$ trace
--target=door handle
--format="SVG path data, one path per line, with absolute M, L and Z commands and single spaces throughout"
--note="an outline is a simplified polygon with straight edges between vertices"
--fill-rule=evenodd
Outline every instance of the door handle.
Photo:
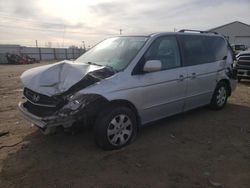
M 191 75 L 191 79 L 197 78 L 196 77 L 196 73 L 192 73 Z
M 179 76 L 179 81 L 183 81 L 184 80 L 184 76 L 182 75 Z

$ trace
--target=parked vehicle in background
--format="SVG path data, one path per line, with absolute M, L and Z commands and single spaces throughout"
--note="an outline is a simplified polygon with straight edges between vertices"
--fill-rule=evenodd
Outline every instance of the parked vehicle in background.
M 24 86 L 24 95 L 27 101 L 19 103 L 20 113 L 44 132 L 49 132 L 59 126 L 66 128 L 72 127 L 77 123 L 93 125 L 96 143 L 103 149 L 118 149 L 128 144 L 134 140 L 139 128 L 149 123 L 175 114 L 184 112 L 201 106 L 208 105 L 217 110 L 221 109 L 227 104 L 227 99 L 235 88 L 237 82 L 233 70 L 233 53 L 228 43 L 224 37 L 217 34 L 204 32 L 188 33 L 186 29 L 179 32 L 156 33 L 146 36 L 122 36 L 106 39 L 88 51 L 73 62 L 65 61 L 28 70 L 22 74 L 21 79 Z
M 6 58 L 8 62 L 8 64 L 26 64 L 39 63 L 39 61 L 38 60 L 27 55 L 19 55 L 11 53 L 6 53 Z
M 236 45 L 231 45 L 233 50 L 236 56 L 239 52 L 247 50 L 247 46 L 242 44 L 234 44 Z
M 236 59 L 237 60 L 235 66 L 237 70 L 237 74 L 238 80 L 240 83 L 241 79 L 250 79 L 250 51 L 244 51 L 237 54 Z

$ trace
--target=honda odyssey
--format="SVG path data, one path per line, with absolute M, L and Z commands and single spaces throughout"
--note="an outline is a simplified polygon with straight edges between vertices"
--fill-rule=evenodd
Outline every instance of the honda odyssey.
M 232 68 L 233 60 L 233 53 L 226 39 L 221 35 L 214 33 L 183 30 L 179 32 L 154 33 L 146 36 L 120 36 L 106 39 L 98 44 L 74 61 L 64 61 L 35 68 L 26 71 L 20 76 L 23 84 L 25 101 L 19 103 L 19 109 L 23 117 L 34 124 L 45 133 L 53 132 L 58 127 L 69 128 L 77 124 L 92 125 L 97 145 L 106 150 L 118 149 L 132 142 L 135 138 L 139 128 L 149 123 L 175 114 L 180 113 L 202 106 L 209 105 L 213 109 L 219 110 L 223 108 L 236 85 L 236 77 Z

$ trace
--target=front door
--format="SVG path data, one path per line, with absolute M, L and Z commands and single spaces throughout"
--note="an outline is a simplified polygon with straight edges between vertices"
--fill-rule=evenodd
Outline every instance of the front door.
M 186 68 L 181 66 L 181 61 L 180 54 L 177 41 L 175 36 L 167 36 L 158 38 L 154 41 L 148 50 L 144 55 L 141 61 L 144 63 L 149 60 L 160 60 L 162 64 L 162 70 L 155 72 L 151 72 L 135 75 L 133 76 L 139 87 L 136 89 L 136 93 L 140 95 L 141 110 L 140 114 L 141 116 L 142 124 L 169 116 L 183 111 L 183 107 L 185 99 L 186 94 L 187 82 L 187 75 Z

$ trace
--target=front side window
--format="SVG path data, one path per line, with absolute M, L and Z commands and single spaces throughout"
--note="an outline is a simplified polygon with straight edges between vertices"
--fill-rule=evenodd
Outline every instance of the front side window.
M 144 60 L 145 62 L 149 60 L 160 60 L 162 64 L 162 70 L 170 69 L 172 68 L 179 67 L 181 66 L 180 55 L 177 41 L 175 36 L 168 36 L 166 37 L 161 37 L 155 40 L 152 44 L 149 49 L 144 56 Z
M 105 40 L 94 47 L 78 58 L 77 60 L 75 61 L 89 64 L 93 64 L 102 66 L 106 66 L 111 67 L 117 71 L 123 70 L 130 62 L 140 50 L 148 39 L 147 37 L 113 37 L 115 38 L 110 38 Z

